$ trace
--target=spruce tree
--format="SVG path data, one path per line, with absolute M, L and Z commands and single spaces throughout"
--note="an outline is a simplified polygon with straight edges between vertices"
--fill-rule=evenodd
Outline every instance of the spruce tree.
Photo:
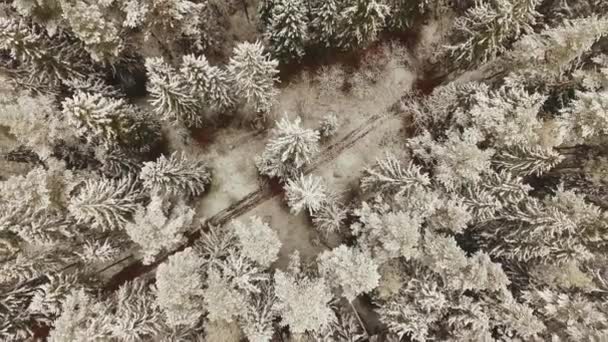
M 129 127 L 127 125 L 128 108 L 124 101 L 115 99 L 107 98 L 101 95 L 92 95 L 87 93 L 79 92 L 72 97 L 65 100 L 62 104 L 64 114 L 69 124 L 76 128 L 77 133 L 90 141 L 97 139 L 107 143 L 112 143 L 124 139 L 129 132 Z
M 469 9 L 463 17 L 458 18 L 455 22 L 456 29 L 452 38 L 455 44 L 448 47 L 451 56 L 458 62 L 468 65 L 475 65 L 479 63 L 484 63 L 493 59 L 507 50 L 509 44 L 523 34 L 532 32 L 532 26 L 539 15 L 535 8 L 540 4 L 540 0 L 526 0 L 504 1 L 497 0 L 485 2 L 477 1 L 475 6 Z
M 272 8 L 270 22 L 266 35 L 274 57 L 285 63 L 293 61 L 299 61 L 304 55 L 305 44 L 308 39 L 308 26 L 305 3 L 301 0 L 278 0 Z
M 324 1 L 315 1 L 311 10 L 311 17 L 312 19 L 310 23 L 311 39 L 314 43 L 321 45 L 327 48 L 336 47 L 337 41 L 337 31 L 340 24 L 342 1 L 336 0 L 328 0 Z
M 310 175 L 307 177 L 302 174 L 294 179 L 288 179 L 285 188 L 286 197 L 291 211 L 294 214 L 298 214 L 303 209 L 307 209 L 310 215 L 312 215 L 320 210 L 327 200 L 326 188 L 323 179 L 314 175 Z
M 323 252 L 318 258 L 320 272 L 333 286 L 338 288 L 343 296 L 351 303 L 359 294 L 370 292 L 378 286 L 380 276 L 377 271 L 378 266 L 370 256 L 355 248 L 349 248 L 344 245 L 340 245 L 332 250 Z
M 147 89 L 151 96 L 150 102 L 154 108 L 155 113 L 162 119 L 174 123 L 182 123 L 188 126 L 200 127 L 203 123 L 201 104 L 193 90 L 185 79 L 172 67 L 167 64 L 160 58 L 148 58 L 146 61 L 146 68 L 148 76 Z
M 257 12 L 257 16 L 259 28 L 263 31 L 266 31 L 268 27 L 270 27 L 271 23 L 272 13 L 273 9 L 277 2 L 277 0 L 260 0 L 258 3 Z
M 167 261 L 158 267 L 156 273 L 156 303 L 162 310 L 166 316 L 166 321 L 169 326 L 173 326 L 186 325 L 191 326 L 197 324 L 203 313 L 203 305 L 202 298 L 204 281 L 201 273 L 205 260 L 198 255 L 192 248 L 188 248 L 169 257 Z
M 275 290 L 275 294 L 278 300 L 274 307 L 282 318 L 281 325 L 285 326 L 289 326 L 291 332 L 295 334 L 302 334 L 308 331 L 321 331 L 328 326 L 335 316 L 328 304 L 332 299 L 332 295 L 328 286 L 323 278 L 310 278 L 304 275 L 298 274 L 294 275 L 278 270 L 274 273 Z
M 348 49 L 358 47 L 362 47 L 376 40 L 377 36 L 384 27 L 386 18 L 390 11 L 389 7 L 382 3 L 376 0 L 348 0 L 342 13 L 341 23 L 339 27 L 338 38 L 340 46 Z
M 58 86 L 67 81 L 75 79 L 82 79 L 94 72 L 89 54 L 85 51 L 80 43 L 75 41 L 71 36 L 63 31 L 52 36 L 38 31 L 24 20 L 12 18 L 0 18 L 0 50 L 7 50 L 18 65 L 12 73 L 15 83 L 26 88 L 56 94 Z
M 83 43 L 93 59 L 100 62 L 109 61 L 117 57 L 124 47 L 123 41 L 120 35 L 121 31 L 118 23 L 100 3 L 87 3 L 83 1 L 76 1 L 72 2 L 64 1 L 61 7 L 63 11 L 63 16 L 67 21 L 72 30 Z
M 277 122 L 277 127 L 273 130 L 271 139 L 267 144 L 265 149 L 262 155 L 256 158 L 256 165 L 260 174 L 272 177 L 276 177 L 283 180 L 293 176 L 307 164 L 311 162 L 313 156 L 319 152 L 319 148 L 318 143 L 320 139 L 319 133 L 311 129 L 307 129 L 301 126 L 301 120 L 298 116 L 292 123 L 285 117 Z
M 205 56 L 185 55 L 182 59 L 182 64 L 180 68 L 180 72 L 186 81 L 192 89 L 192 93 L 198 96 L 201 102 L 217 110 L 225 109 L 231 106 L 234 102 L 232 91 L 232 84 L 226 70 L 215 66 L 211 66 Z
M 72 198 L 68 207 L 70 214 L 76 218 L 80 223 L 86 223 L 90 224 L 95 228 L 103 231 L 110 230 L 122 229 L 130 218 L 137 208 L 137 203 L 142 197 L 141 191 L 137 187 L 132 179 L 127 178 L 119 180 L 96 179 L 90 180 L 86 180 L 78 192 L 78 195 Z
M 270 55 L 264 52 L 264 48 L 260 42 L 251 43 L 243 42 L 236 46 L 231 57 L 228 65 L 228 69 L 234 85 L 236 94 L 242 102 L 250 104 L 257 113 L 265 113 L 269 111 L 273 105 L 274 98 L 278 93 L 274 85 L 277 80 L 278 69 L 277 71 L 278 62 L 270 57 Z
M 179 196 L 198 196 L 202 194 L 211 181 L 211 175 L 208 167 L 203 161 L 192 161 L 186 158 L 185 155 L 175 152 L 168 158 L 162 155 L 155 162 L 145 162 L 140 174 L 140 178 L 145 188 L 157 192 Z
M 266 223 L 260 218 L 256 216 L 252 216 L 247 225 L 238 221 L 233 221 L 232 226 L 233 230 L 239 241 L 243 255 L 256 262 L 263 267 L 269 267 L 273 262 L 277 260 L 279 251 L 281 247 L 281 242 L 276 232 Z
M 535 87 L 544 87 L 558 81 L 564 72 L 568 71 L 580 61 L 583 56 L 598 40 L 606 35 L 608 31 L 608 19 L 594 15 L 585 18 L 566 20 L 558 26 L 545 29 L 538 33 L 531 33 L 524 36 L 514 44 L 512 49 L 501 62 L 505 70 L 513 73 L 506 79 L 510 82 L 516 82 Z
M 126 224 L 125 229 L 130 238 L 141 247 L 144 257 L 143 261 L 145 265 L 153 262 L 158 254 L 162 251 L 177 247 L 180 243 L 184 242 L 184 235 L 192 226 L 194 215 L 194 211 L 185 204 L 183 200 L 175 200 L 173 204 L 170 199 L 164 199 L 158 196 L 152 196 L 150 203 L 145 207 L 139 207 L 133 215 L 133 221 Z

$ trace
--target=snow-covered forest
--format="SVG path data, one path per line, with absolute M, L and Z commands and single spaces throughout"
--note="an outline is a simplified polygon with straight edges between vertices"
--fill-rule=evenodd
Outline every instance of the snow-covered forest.
M 608 0 L 5 0 L 0 2 L 0 341 L 96 342 L 101 341 L 249 342 L 608 341 Z

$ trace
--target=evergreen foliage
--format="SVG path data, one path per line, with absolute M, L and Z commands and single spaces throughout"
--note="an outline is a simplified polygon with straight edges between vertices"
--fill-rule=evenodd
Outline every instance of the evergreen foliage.
M 157 255 L 163 250 L 171 249 L 176 247 L 184 241 L 184 233 L 190 229 L 193 222 L 195 212 L 182 201 L 176 201 L 172 204 L 170 200 L 153 195 L 150 202 L 145 208 L 139 207 L 133 216 L 133 222 L 129 222 L 125 228 L 128 235 L 135 242 L 143 249 L 144 258 L 143 260 L 144 264 L 152 263 Z
M 256 216 L 251 216 L 248 226 L 238 221 L 233 221 L 233 228 L 242 248 L 242 253 L 250 259 L 265 267 L 269 267 L 273 262 L 277 260 L 278 254 L 281 247 L 281 242 L 276 232 L 266 223 Z
M 182 62 L 180 72 L 187 81 L 188 86 L 191 87 L 194 94 L 198 94 L 201 102 L 216 109 L 224 109 L 230 107 L 234 101 L 231 87 L 230 78 L 226 70 L 215 66 L 211 66 L 205 56 L 184 55 Z
M 377 287 L 380 276 L 377 271 L 378 267 L 370 256 L 354 248 L 349 248 L 344 245 L 339 246 L 330 251 L 323 252 L 319 257 L 319 265 L 320 273 L 334 286 L 338 287 L 345 298 L 351 302 L 359 295 L 371 291 Z
M 146 60 L 146 67 L 149 80 L 147 84 L 147 89 L 152 98 L 151 103 L 154 107 L 156 114 L 164 120 L 172 122 L 182 122 L 189 126 L 198 126 L 202 125 L 202 119 L 201 114 L 202 108 L 194 91 L 185 80 L 178 74 L 176 70 L 167 64 L 160 58 L 151 58 Z
M 326 201 L 327 196 L 325 186 L 322 178 L 311 175 L 308 176 L 300 175 L 300 177 L 295 179 L 289 179 L 286 184 L 285 189 L 287 200 L 293 214 L 298 214 L 303 209 L 307 209 L 310 215 L 314 215 L 315 212 L 319 211 Z
M 430 184 L 429 177 L 421 172 L 421 168 L 416 166 L 412 163 L 405 169 L 395 156 L 387 153 L 384 159 L 379 159 L 374 167 L 367 168 L 363 171 L 364 175 L 361 179 L 361 187 L 363 191 L 371 191 L 394 192 L 398 195 L 417 187 L 423 187 Z
M 182 325 L 191 326 L 197 323 L 203 313 L 202 299 L 203 293 L 203 280 L 201 272 L 204 261 L 193 249 L 189 248 L 169 257 L 167 263 L 161 264 L 158 268 L 156 274 L 156 302 L 166 316 L 166 321 L 169 326 L 175 326 Z
M 340 122 L 338 118 L 334 113 L 330 113 L 323 117 L 320 123 L 319 131 L 321 138 L 326 139 L 330 138 L 336 134 L 340 126 Z
M 179 196 L 199 196 L 204 192 L 206 187 L 211 181 L 211 175 L 207 166 L 203 161 L 192 161 L 187 159 L 184 154 L 179 154 L 175 152 L 168 158 L 162 155 L 155 162 L 146 162 L 142 168 L 140 176 L 144 187 L 155 192 L 161 192 L 165 194 L 171 194 Z
M 314 42 L 328 48 L 336 46 L 337 42 L 337 31 L 340 25 L 341 15 L 340 11 L 342 7 L 342 1 L 334 0 L 329 0 L 325 1 L 315 1 L 313 4 L 310 15 L 312 19 L 310 23 L 311 39 Z
M 234 83 L 234 87 L 236 95 L 239 99 L 251 105 L 256 112 L 265 113 L 269 111 L 273 105 L 274 99 L 278 92 L 275 88 L 274 83 L 278 81 L 277 72 L 278 61 L 270 58 L 269 54 L 265 53 L 263 47 L 260 42 L 250 43 L 244 42 L 235 47 L 227 68 Z
M 103 97 L 102 95 L 93 95 L 82 92 L 76 94 L 71 98 L 66 100 L 62 103 L 63 113 L 69 124 L 76 129 L 78 134 L 90 140 L 97 138 L 110 142 L 121 139 L 125 135 L 129 133 L 129 126 L 125 127 L 126 119 L 126 104 L 121 100 L 117 100 Z
M 313 216 L 313 223 L 316 229 L 320 231 L 322 234 L 326 235 L 339 232 L 342 227 L 347 217 L 348 210 L 344 208 L 343 204 L 331 194 L 328 194 L 325 202 L 318 211 Z
M 68 209 L 71 215 L 76 218 L 79 223 L 84 223 L 91 224 L 93 228 L 103 230 L 101 231 L 120 229 L 124 228 L 127 221 L 137 208 L 137 202 L 141 199 L 142 195 L 132 179 L 126 178 L 125 179 L 115 180 L 100 179 L 94 180 L 85 180 L 85 181 L 77 196 L 72 197 Z
M 453 40 L 458 44 L 447 47 L 456 62 L 469 63 L 473 64 L 484 63 L 507 51 L 508 45 L 524 33 L 533 32 L 532 28 L 539 14 L 536 10 L 541 1 L 537 0 L 526 0 L 498 1 L 476 1 L 475 6 L 467 10 L 465 15 L 456 19 L 455 24 L 455 30 Z
M 347 48 L 351 48 L 364 46 L 376 40 L 379 33 L 384 27 L 386 19 L 390 11 L 389 7 L 380 1 L 372 0 L 348 0 L 341 14 L 341 21 L 339 30 L 337 34 L 340 46 Z
M 308 26 L 306 9 L 305 4 L 302 0 L 278 0 L 274 2 L 270 15 L 270 22 L 267 31 L 267 39 L 271 48 L 274 57 L 283 62 L 299 61 L 304 55 L 305 44 L 308 39 Z
M 120 36 L 120 28 L 119 23 L 114 20 L 108 15 L 104 15 L 106 12 L 102 3 L 88 3 L 84 1 L 61 1 L 61 8 L 63 12 L 63 16 L 74 33 L 83 43 L 93 59 L 97 61 L 104 61 L 116 58 L 124 47 L 123 41 Z
M 293 176 L 307 164 L 311 162 L 313 156 L 319 152 L 318 143 L 320 139 L 319 133 L 311 129 L 307 129 L 301 126 L 301 120 L 298 116 L 292 123 L 285 116 L 279 121 L 277 121 L 277 127 L 273 130 L 272 135 L 262 155 L 256 158 L 256 165 L 260 173 L 271 177 L 275 177 L 284 180 L 289 177 Z
M 334 318 L 334 314 L 328 304 L 333 299 L 329 288 L 322 277 L 315 279 L 299 274 L 290 274 L 277 270 L 274 275 L 275 289 L 275 293 L 277 297 L 277 301 L 275 308 L 279 313 L 282 318 L 281 325 L 288 326 L 294 334 L 302 334 L 308 331 L 318 331 L 322 330 L 328 326 Z

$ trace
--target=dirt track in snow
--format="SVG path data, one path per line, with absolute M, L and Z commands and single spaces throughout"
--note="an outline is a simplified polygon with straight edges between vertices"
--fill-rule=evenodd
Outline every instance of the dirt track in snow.
M 135 256 L 131 254 L 111 265 L 104 267 L 101 271 L 111 269 L 121 268 L 121 270 L 114 274 L 104 286 L 104 290 L 113 291 L 126 282 L 153 271 L 170 256 L 193 244 L 200 236 L 202 231 L 207 230 L 209 226 L 221 226 L 246 213 L 273 197 L 283 195 L 282 187 L 278 187 L 266 181 L 256 190 L 246 195 L 236 202 L 207 219 L 204 225 L 198 230 L 194 231 L 187 236 L 188 241 L 180 247 L 165 253 L 150 265 L 145 265 L 138 259 L 134 260 Z M 396 115 L 392 110 L 387 113 L 372 115 L 355 129 L 338 141 L 327 147 L 303 170 L 304 174 L 308 174 L 339 156 L 342 152 L 351 147 L 375 129 L 387 118 Z

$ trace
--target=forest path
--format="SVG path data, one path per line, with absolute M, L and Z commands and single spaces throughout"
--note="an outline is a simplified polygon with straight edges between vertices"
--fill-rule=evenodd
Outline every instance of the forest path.
M 266 201 L 279 196 L 283 197 L 283 189 L 270 182 L 266 181 L 256 190 L 246 195 L 236 202 L 207 219 L 201 227 L 187 235 L 187 242 L 179 247 L 164 253 L 151 265 L 143 265 L 142 260 L 138 258 L 135 253 L 131 253 L 117 262 L 101 268 L 100 272 L 112 274 L 104 286 L 105 291 L 114 291 L 121 285 L 140 276 L 153 272 L 159 264 L 163 262 L 170 256 L 195 243 L 201 237 L 201 231 L 206 231 L 211 226 L 221 226 L 251 211 Z M 338 157 L 343 152 L 352 147 L 358 142 L 379 127 L 388 119 L 397 119 L 398 113 L 394 111 L 372 115 L 355 129 L 350 132 L 341 139 L 325 148 L 303 171 L 304 174 L 309 174 Z
M 304 127 L 315 128 L 328 113 L 335 113 L 341 122 L 339 132 L 328 142 L 322 142 L 322 152 L 302 171 L 306 174 L 314 172 L 322 176 L 332 191 L 342 192 L 351 190 L 356 186 L 361 169 L 382 155 L 382 151 L 387 147 L 383 140 L 403 141 L 404 136 L 392 131 L 403 126 L 400 114 L 395 105 L 413 86 L 417 75 L 409 68 L 411 64 L 404 47 L 392 44 L 373 47 L 367 56 L 363 56 L 361 65 L 356 71 L 340 64 L 329 65 L 321 72 L 303 72 L 281 87 L 278 102 L 272 114 L 275 118 L 285 115 L 290 117 L 299 116 Z M 202 137 L 205 142 L 181 146 L 191 158 L 208 161 L 213 170 L 213 181 L 206 194 L 195 203 L 198 218 L 204 220 L 203 226 L 187 235 L 187 242 L 177 248 L 162 254 L 153 265 L 143 265 L 136 252 L 129 253 L 116 263 L 99 268 L 106 280 L 104 289 L 114 290 L 127 281 L 151 272 L 169 256 L 193 244 L 209 226 L 221 226 L 248 213 L 263 217 L 277 232 L 283 244 L 278 265 L 285 263 L 289 253 L 299 250 L 303 256 L 314 257 L 320 250 L 310 238 L 316 234 L 306 215 L 291 215 L 284 204 L 282 186 L 259 176 L 254 161 L 254 156 L 262 154 L 270 132 L 254 133 L 249 129 L 231 126 Z M 361 141 L 371 134 L 369 141 Z M 391 123 L 383 126 L 390 117 Z M 265 210 L 255 210 L 261 206 Z

